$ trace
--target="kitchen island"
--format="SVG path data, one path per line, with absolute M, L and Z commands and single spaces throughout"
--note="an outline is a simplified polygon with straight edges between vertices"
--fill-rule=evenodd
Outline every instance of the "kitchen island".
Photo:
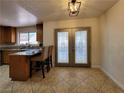
M 1 60 L 2 58 L 1 65 L 5 64 L 8 65 L 9 65 L 9 56 L 7 55 L 18 52 L 26 51 L 26 49 L 12 49 L 6 48 L 8 49 L 0 49 L 1 53 Z
M 30 76 L 31 78 L 31 70 L 30 70 L 32 65 L 30 61 L 30 57 L 34 56 L 40 53 L 41 50 L 39 49 L 31 49 L 29 50 L 28 50 L 20 52 L 14 53 L 9 55 L 9 64 L 10 62 L 9 74 L 10 78 L 15 81 L 25 81 L 29 79 Z

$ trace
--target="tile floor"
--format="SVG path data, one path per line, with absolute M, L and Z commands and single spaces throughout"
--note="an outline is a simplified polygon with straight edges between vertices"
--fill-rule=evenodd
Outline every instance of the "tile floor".
M 63 67 L 57 68 L 59 67 L 53 68 L 52 68 L 50 72 L 46 74 L 46 78 L 44 79 L 42 79 L 42 75 L 40 73 L 42 72 L 35 73 L 32 78 L 27 81 L 23 82 L 15 81 L 11 81 L 11 79 L 9 77 L 9 67 L 7 66 L 1 66 L 0 69 L 0 93 L 124 93 L 124 91 L 122 90 L 110 79 L 99 69 L 78 68 L 73 68 Z

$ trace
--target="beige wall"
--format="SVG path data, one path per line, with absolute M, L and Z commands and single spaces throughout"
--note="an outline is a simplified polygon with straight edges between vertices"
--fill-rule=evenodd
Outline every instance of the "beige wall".
M 124 11 L 123 13 L 124 9 L 124 0 L 120 0 L 117 4 L 112 7 L 109 11 L 102 16 L 100 17 L 101 31 L 101 48 L 102 52 L 101 50 L 102 60 L 102 67 L 106 73 L 108 73 L 109 76 L 124 89 Z
M 79 27 L 91 27 L 91 32 L 92 36 L 90 37 L 92 37 L 91 50 L 91 56 L 92 66 L 98 66 L 100 63 L 100 47 L 99 32 L 100 32 L 99 29 L 99 22 L 98 18 L 91 18 L 87 19 L 83 19 L 73 20 L 60 21 L 44 22 L 43 31 L 43 39 L 44 45 L 53 45 L 54 43 L 54 29 L 59 28 L 64 28 Z
M 17 30 L 19 32 L 30 32 L 31 31 L 36 32 L 37 31 L 36 26 L 28 26 L 26 27 L 18 27 Z

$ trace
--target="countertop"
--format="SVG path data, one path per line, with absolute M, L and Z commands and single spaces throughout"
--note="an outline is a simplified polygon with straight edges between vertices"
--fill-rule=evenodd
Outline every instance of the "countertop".
M 24 51 L 28 49 L 0 49 L 0 50 L 7 51 Z
M 0 50 L 7 51 L 24 51 L 30 49 L 39 49 L 40 47 L 39 46 L 35 46 L 31 45 L 32 46 L 19 45 L 0 45 Z
M 17 48 L 0 48 L 0 51 L 25 51 L 30 50 L 39 49 L 41 48 L 21 48 L 23 49 Z
M 32 56 L 37 54 L 41 52 L 41 49 L 30 49 L 25 51 L 14 53 L 13 53 L 9 55 L 13 55 L 26 56 Z

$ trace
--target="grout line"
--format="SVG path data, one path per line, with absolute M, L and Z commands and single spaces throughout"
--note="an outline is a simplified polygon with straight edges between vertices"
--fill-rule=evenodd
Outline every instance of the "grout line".
M 32 83 L 31 79 L 30 78 L 31 86 L 32 93 L 34 93 Z
M 12 82 L 11 93 L 13 92 L 14 82 L 13 80 Z

